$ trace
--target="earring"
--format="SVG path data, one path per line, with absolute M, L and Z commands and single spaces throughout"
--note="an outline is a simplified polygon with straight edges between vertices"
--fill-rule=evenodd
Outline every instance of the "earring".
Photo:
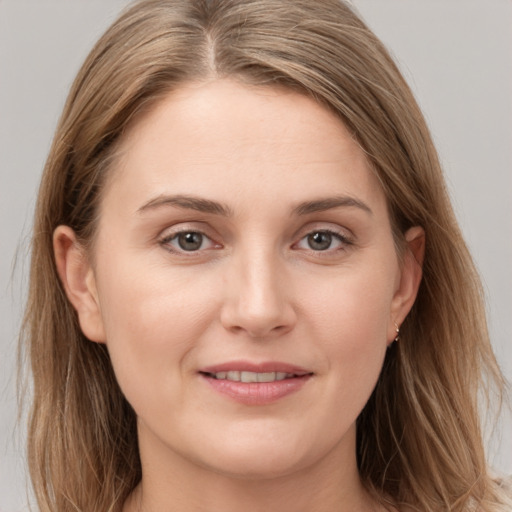
M 393 341 L 394 342 L 398 342 L 400 338 L 400 329 L 399 325 L 395 322 L 394 323 L 396 330 L 396 335 Z

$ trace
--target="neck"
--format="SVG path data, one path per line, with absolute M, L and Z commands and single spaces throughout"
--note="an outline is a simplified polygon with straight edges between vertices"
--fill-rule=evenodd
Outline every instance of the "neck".
M 126 502 L 123 512 L 176 512 L 240 512 L 260 512 L 264 510 L 277 510 L 284 512 L 373 512 L 381 509 L 368 495 L 361 483 L 357 469 L 355 449 L 347 453 L 343 446 L 334 450 L 314 464 L 281 475 L 250 477 L 226 474 L 185 459 L 173 451 L 152 452 L 151 443 L 140 442 L 143 476 L 142 481 Z

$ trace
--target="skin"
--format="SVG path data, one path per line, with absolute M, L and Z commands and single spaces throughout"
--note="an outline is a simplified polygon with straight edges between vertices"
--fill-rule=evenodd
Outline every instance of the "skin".
M 223 80 L 185 86 L 173 92 L 134 124 L 126 135 L 119 160 L 104 191 L 93 257 L 79 246 L 71 229 L 61 225 L 53 234 L 57 266 L 68 295 L 78 313 L 82 331 L 93 342 L 106 343 L 121 388 L 137 414 L 143 478 L 123 510 L 166 511 L 366 511 L 379 509 L 360 485 L 355 456 L 355 421 L 375 386 L 387 348 L 414 302 L 421 277 L 423 231 L 415 227 L 406 233 L 407 248 L 401 263 L 395 248 L 384 195 L 361 150 L 339 119 L 309 98 L 283 89 L 249 87 L 232 81 Z M 206 366 L 241 359 L 253 362 L 280 361 L 306 368 L 313 375 L 300 390 L 268 405 L 244 405 L 212 389 L 197 371 Z M 199 250 L 181 250 L 177 231 L 203 233 Z M 197 201 L 175 201 L 177 196 L 217 202 L 225 211 L 199 211 Z M 311 242 L 314 232 L 328 245 L 323 251 Z M 310 203 L 334 198 L 338 203 L 314 207 Z

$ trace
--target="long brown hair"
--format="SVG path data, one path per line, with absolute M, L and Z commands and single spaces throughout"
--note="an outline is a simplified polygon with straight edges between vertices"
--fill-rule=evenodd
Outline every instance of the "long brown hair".
M 118 511 L 141 477 L 135 415 L 118 387 L 105 345 L 89 342 L 80 330 L 75 313 L 59 281 L 53 257 L 52 232 L 61 223 L 73 228 L 84 245 L 93 242 L 103 182 L 127 127 L 141 110 L 147 109 L 172 90 L 187 82 L 227 77 L 251 84 L 287 87 L 310 96 L 337 114 L 359 141 L 387 197 L 398 249 L 404 232 L 411 226 L 423 226 L 427 238 L 422 282 L 416 303 L 402 327 L 401 338 L 388 352 L 377 386 L 357 422 L 357 453 L 360 475 L 367 488 L 384 504 L 424 511 L 504 511 L 504 495 L 489 475 L 484 454 L 478 408 L 479 394 L 502 389 L 503 381 L 489 344 L 480 283 L 451 208 L 438 159 L 427 127 L 413 95 L 383 45 L 347 5 L 337 0 L 142 0 L 126 10 L 93 48 L 72 86 L 45 168 L 36 207 L 29 295 L 23 336 L 31 362 L 34 394 L 28 443 L 30 473 L 41 512 L 88 511 Z

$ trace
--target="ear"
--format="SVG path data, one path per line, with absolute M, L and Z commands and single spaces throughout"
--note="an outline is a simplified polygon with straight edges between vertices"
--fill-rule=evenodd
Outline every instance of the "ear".
M 425 251 L 425 234 L 423 228 L 416 226 L 409 229 L 404 235 L 406 246 L 400 272 L 400 281 L 393 297 L 390 318 L 390 324 L 388 327 L 388 340 L 393 341 L 397 335 L 396 331 L 396 327 L 401 325 L 412 307 L 415 301 L 421 281 L 422 275 L 422 268 Z
M 79 243 L 73 230 L 67 226 L 58 226 L 55 230 L 53 236 L 53 246 L 57 270 L 68 298 L 77 312 L 81 329 L 85 336 L 91 341 L 105 343 L 105 334 L 93 269 L 86 254 L 84 247 Z

